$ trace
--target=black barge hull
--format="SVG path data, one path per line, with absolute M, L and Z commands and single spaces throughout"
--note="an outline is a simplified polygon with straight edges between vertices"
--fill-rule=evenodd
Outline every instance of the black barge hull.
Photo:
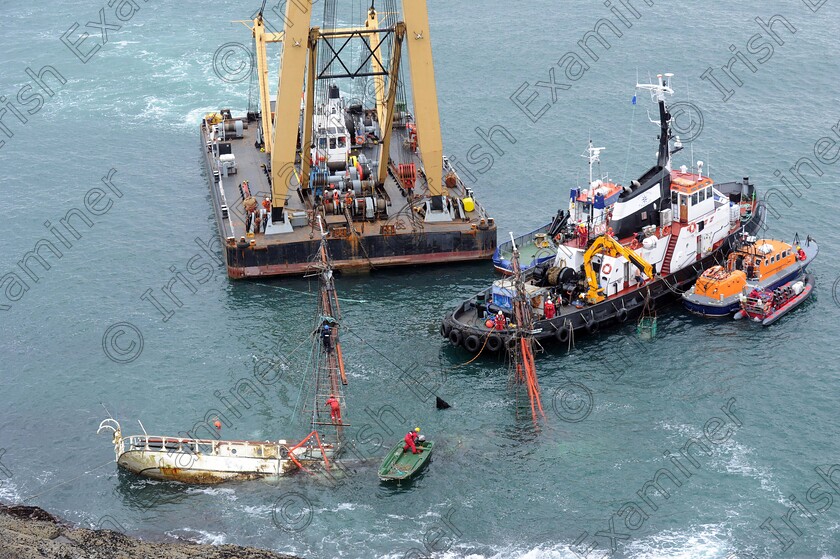
M 477 229 L 469 233 L 453 232 L 409 234 L 399 234 L 388 236 L 367 236 L 363 238 L 327 239 L 333 267 L 337 270 L 365 270 L 378 267 L 437 264 L 490 258 L 495 250 L 496 242 L 496 231 L 494 227 L 486 229 Z M 222 239 L 228 275 L 232 278 L 240 278 L 287 275 L 302 275 L 311 269 L 310 257 L 318 250 L 319 242 L 317 235 L 312 240 L 275 244 L 253 248 L 238 248 L 235 243 L 227 243 Z

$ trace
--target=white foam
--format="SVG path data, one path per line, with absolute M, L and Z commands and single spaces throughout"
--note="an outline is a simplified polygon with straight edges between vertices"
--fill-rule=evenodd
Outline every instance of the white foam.
M 514 546 L 492 546 L 488 552 L 479 552 L 473 546 L 466 544 L 457 544 L 440 555 L 441 559 L 580 559 L 580 556 L 571 551 L 568 543 L 548 543 L 532 547 L 523 548 Z
M 369 510 L 373 510 L 372 506 L 364 504 L 352 503 L 339 503 L 336 508 L 330 509 L 326 509 L 326 511 L 330 512 L 351 511 L 359 509 Z
M 245 506 L 238 509 L 242 512 L 251 516 L 267 517 L 271 517 L 273 512 L 273 508 L 269 506 L 263 505 L 257 505 L 255 506 Z
M 184 528 L 174 531 L 166 532 L 167 535 L 177 538 L 185 538 L 200 544 L 207 544 L 217 546 L 226 544 L 226 538 L 225 534 L 216 534 L 202 530 L 188 528 Z M 190 535 L 183 536 L 177 532 L 184 532 L 198 534 L 198 536 Z
M 716 457 L 710 464 L 714 467 L 721 467 L 728 473 L 741 475 L 758 480 L 762 489 L 767 492 L 776 494 L 777 498 L 781 501 L 785 496 L 774 482 L 772 472 L 768 467 L 756 465 L 751 458 L 754 449 L 729 439 L 720 450 L 726 450 L 729 454 L 728 460 L 721 460 Z
M 192 487 L 187 489 L 186 494 L 204 494 L 214 496 L 221 496 L 230 501 L 236 501 L 237 497 L 236 493 L 233 489 L 218 487 Z
M 665 531 L 629 541 L 626 546 L 627 554 L 635 559 L 708 559 L 723 557 L 735 551 L 728 542 L 729 538 L 723 524 L 699 525 L 691 530 Z
M 11 503 L 18 503 L 22 501 L 22 497 L 19 492 L 17 487 L 10 479 L 5 479 L 0 482 L 0 502 Z

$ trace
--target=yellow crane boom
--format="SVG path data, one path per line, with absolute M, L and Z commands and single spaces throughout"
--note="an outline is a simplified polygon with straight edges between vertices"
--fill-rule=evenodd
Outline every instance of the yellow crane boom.
M 595 239 L 592 244 L 584 254 L 583 258 L 588 287 L 587 300 L 591 303 L 596 303 L 604 300 L 603 289 L 599 287 L 597 275 L 594 270 L 591 263 L 592 257 L 601 252 L 605 252 L 609 255 L 614 257 L 618 255 L 622 256 L 633 263 L 642 270 L 645 275 L 651 279 L 655 276 L 655 271 L 651 265 L 633 250 L 625 247 L 618 241 L 608 234 L 604 234 Z
M 328 35 L 332 39 L 370 36 L 371 55 L 378 50 L 382 40 L 380 32 L 394 31 L 395 39 L 390 68 L 385 72 L 378 57 L 372 56 L 376 94 L 376 108 L 383 139 L 377 178 L 381 183 L 387 174 L 389 150 L 400 63 L 404 37 L 408 38 L 407 45 L 420 157 L 431 197 L 445 195 L 442 180 L 442 144 L 426 0 L 404 0 L 403 5 L 403 21 L 397 22 L 392 29 L 378 29 L 379 20 L 375 10 L 370 10 L 364 27 L 333 29 L 327 33 L 310 26 L 313 0 L 287 3 L 285 13 L 285 29 L 283 33 L 267 32 L 261 13 L 254 20 L 252 29 L 255 44 L 265 150 L 271 162 L 272 217 L 274 223 L 285 222 L 284 210 L 290 191 L 308 187 L 309 157 L 318 43 Z M 269 61 L 265 51 L 268 43 L 283 43 L 274 115 L 271 110 L 268 80 Z M 302 90 L 304 94 L 303 123 L 298 118 Z M 298 137 L 302 134 L 301 149 L 297 149 Z M 386 85 L 383 72 L 389 77 Z M 300 170 L 296 163 L 300 156 Z

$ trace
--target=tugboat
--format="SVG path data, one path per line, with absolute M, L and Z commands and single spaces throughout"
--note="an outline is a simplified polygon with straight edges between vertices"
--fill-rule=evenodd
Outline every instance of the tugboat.
M 702 270 L 725 258 L 735 248 L 742 234 L 755 235 L 763 221 L 764 206 L 757 198 L 754 186 L 746 177 L 742 181 L 717 184 L 702 173 L 702 162 L 698 161 L 696 170 L 690 171 L 684 166 L 677 170 L 671 169 L 671 156 L 682 148 L 677 139 L 671 136 L 665 96 L 674 94 L 669 82 L 672 74 L 659 75 L 656 84 L 637 84 L 637 89 L 647 90 L 658 104 L 660 133 L 657 163 L 622 191 L 608 214 L 605 233 L 599 235 L 591 230 L 568 227 L 564 230 L 555 260 L 533 267 L 523 287 L 533 316 L 533 336 L 540 342 L 554 340 L 566 344 L 576 332 L 593 333 L 606 324 L 620 324 L 661 302 L 672 299 L 693 284 Z M 500 312 L 509 317 L 512 309 L 512 286 L 503 279 L 462 303 L 442 321 L 440 333 L 451 342 L 474 353 L 485 347 L 492 351 L 502 349 L 513 334 L 510 328 L 495 330 L 489 318 Z
M 306 274 L 309 257 L 318 249 L 317 218 L 322 219 L 336 270 L 367 270 L 381 267 L 436 264 L 491 258 L 496 246 L 496 225 L 443 152 L 426 0 L 404 1 L 401 9 L 378 13 L 372 2 L 366 14 L 338 12 L 334 3 L 326 2 L 323 24 L 313 28 L 313 0 L 286 2 L 284 33 L 271 31 L 260 10 L 252 25 L 256 64 L 247 113 L 234 115 L 229 108 L 206 114 L 200 126 L 205 166 L 228 277 L 237 278 Z M 276 99 L 271 94 L 268 44 L 283 42 Z M 356 24 L 337 27 L 338 21 Z
M 709 268 L 702 273 L 693 287 L 682 295 L 684 306 L 690 311 L 706 317 L 725 317 L 739 309 L 741 292 L 755 288 L 759 290 L 772 290 L 800 276 L 818 253 L 818 245 L 808 236 L 804 248 L 801 246 L 797 234 L 792 244 L 772 239 L 758 239 L 748 237 L 744 239 L 744 244 L 729 255 L 724 265 L 716 265 Z
M 789 282 L 775 289 L 753 289 L 747 294 L 742 295 L 740 301 L 741 309 L 733 316 L 737 320 L 748 318 L 756 322 L 761 322 L 763 326 L 768 326 L 779 320 L 783 316 L 804 302 L 813 291 L 814 283 L 812 274 L 805 274 L 803 278 Z
M 569 209 L 565 211 L 560 208 L 552 222 L 534 231 L 500 244 L 493 255 L 494 268 L 505 275 L 513 275 L 513 250 L 518 249 L 520 270 L 526 272 L 537 265 L 553 260 L 556 256 L 564 230 L 572 228 L 585 236 L 589 230 L 594 235 L 606 232 L 609 212 L 623 190 L 623 186 L 612 182 L 605 176 L 600 179 L 593 179 L 593 165 L 600 162 L 600 155 L 605 147 L 593 147 L 591 139 L 586 153 L 581 155 L 589 160 L 589 180 L 587 188 L 571 188 L 570 193 Z

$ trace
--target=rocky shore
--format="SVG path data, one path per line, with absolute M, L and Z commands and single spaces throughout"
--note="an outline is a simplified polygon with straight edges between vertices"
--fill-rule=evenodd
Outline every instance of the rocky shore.
M 146 542 L 109 530 L 91 530 L 70 526 L 40 508 L 20 505 L 10 506 L 0 505 L 0 559 L 217 559 L 299 559 L 293 556 L 252 548 L 229 545 L 215 546 L 185 542 L 161 543 Z

